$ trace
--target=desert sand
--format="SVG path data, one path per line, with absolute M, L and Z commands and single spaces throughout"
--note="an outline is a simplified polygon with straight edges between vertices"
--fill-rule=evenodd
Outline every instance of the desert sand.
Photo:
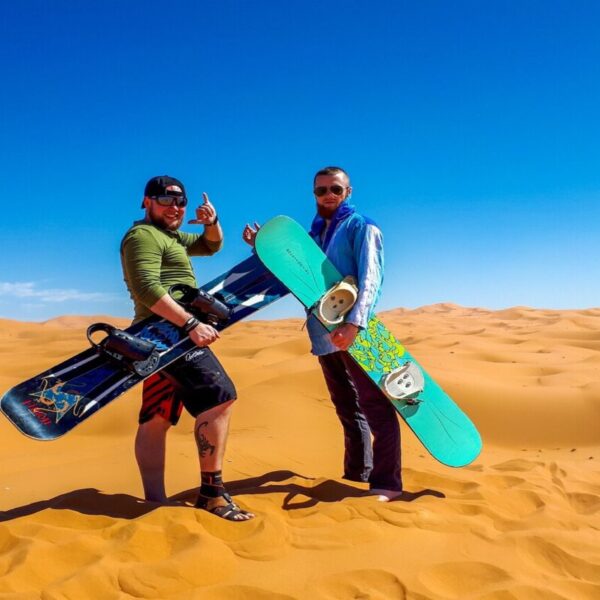
M 247 523 L 232 523 L 192 508 L 199 479 L 191 417 L 185 416 L 168 438 L 167 492 L 182 505 L 165 507 L 144 502 L 132 448 L 141 387 L 127 393 L 69 434 L 53 442 L 36 442 L 21 435 L 0 415 L 0 598 L 57 600 L 148 598 L 238 600 L 430 599 L 545 600 L 600 598 L 600 309 L 561 311 L 520 307 L 496 311 L 439 304 L 414 310 L 396 309 L 379 316 L 477 424 L 484 441 L 484 451 L 472 465 L 461 469 L 446 468 L 431 458 L 408 429 L 402 424 L 405 498 L 384 504 L 362 494 L 366 486 L 341 480 L 342 433 L 299 320 L 245 322 L 232 328 L 213 346 L 236 383 L 239 394 L 228 445 L 224 475 L 237 502 L 258 515 Z M 128 320 L 105 317 L 66 317 L 39 324 L 0 320 L 0 392 L 85 348 L 84 326 L 99 319 L 126 326 Z

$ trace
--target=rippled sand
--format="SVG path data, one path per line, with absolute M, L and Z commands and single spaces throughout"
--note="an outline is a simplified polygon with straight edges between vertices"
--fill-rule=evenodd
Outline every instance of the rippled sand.
M 480 427 L 485 447 L 477 462 L 456 471 L 436 463 L 403 426 L 403 458 L 406 495 L 402 500 L 385 504 L 361 495 L 365 486 L 341 480 L 342 434 L 299 321 L 246 322 L 227 331 L 214 347 L 236 383 L 240 397 L 233 419 L 224 474 L 237 501 L 258 515 L 248 523 L 230 523 L 193 508 L 198 477 L 191 418 L 185 417 L 169 436 L 167 485 L 175 506 L 161 507 L 140 501 L 141 488 L 132 449 L 141 389 L 134 389 L 68 435 L 54 442 L 36 442 L 23 437 L 1 416 L 0 517 L 0 598 L 86 599 L 149 598 L 238 600 L 455 599 L 518 600 L 593 599 L 600 598 L 600 309 L 573 311 L 537 310 L 521 307 L 495 312 L 446 304 L 382 313 L 381 318 Z M 98 318 L 65 317 L 39 325 L 0 320 L 0 387 L 2 391 L 85 347 L 84 326 Z

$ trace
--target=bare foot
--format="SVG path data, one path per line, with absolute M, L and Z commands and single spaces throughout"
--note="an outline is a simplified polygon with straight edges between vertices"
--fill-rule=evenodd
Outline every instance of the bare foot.
M 366 495 L 373 496 L 377 496 L 377 501 L 382 502 L 387 502 L 395 500 L 401 497 L 403 493 L 402 491 L 394 490 L 382 489 L 374 488 L 367 491 Z

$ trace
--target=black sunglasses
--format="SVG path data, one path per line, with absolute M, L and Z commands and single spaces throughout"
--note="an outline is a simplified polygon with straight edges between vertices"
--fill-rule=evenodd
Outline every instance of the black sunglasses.
M 346 188 L 339 185 L 333 185 L 328 188 L 325 186 L 320 186 L 313 189 L 315 196 L 320 197 L 326 195 L 329 191 L 337 196 L 341 196 Z
M 185 207 L 187 204 L 187 196 L 163 195 L 160 196 L 150 196 L 151 199 L 156 201 L 160 206 L 166 207 L 175 205 L 179 207 Z

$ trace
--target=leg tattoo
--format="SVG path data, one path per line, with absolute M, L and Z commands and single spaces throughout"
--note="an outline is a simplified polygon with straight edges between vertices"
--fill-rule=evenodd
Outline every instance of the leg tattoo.
M 211 444 L 207 437 L 199 429 L 204 426 L 208 426 L 208 422 L 202 422 L 197 425 L 195 429 L 195 437 L 199 453 L 201 457 L 205 457 L 208 453 L 212 456 L 215 450 L 215 446 Z

